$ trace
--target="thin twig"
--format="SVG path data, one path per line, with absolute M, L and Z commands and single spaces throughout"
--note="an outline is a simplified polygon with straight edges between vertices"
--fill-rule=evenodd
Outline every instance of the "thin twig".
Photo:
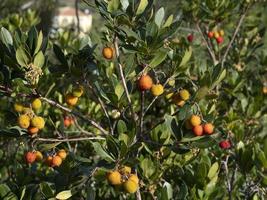
M 75 142 L 79 141 L 94 140 L 104 140 L 105 138 L 97 136 L 98 137 L 86 137 L 70 138 L 38 138 L 34 139 L 37 141 L 50 142 Z
M 213 62 L 215 66 L 218 62 L 212 49 L 209 45 L 200 27 L 199 22 L 196 22 L 196 27 L 198 31 L 201 35 L 203 40 L 204 41 L 210 55 L 213 61 Z
M 222 58 L 221 64 L 222 62 L 222 67 L 224 67 L 224 64 L 226 60 L 226 58 L 235 39 L 238 33 L 243 22 L 249 8 L 249 6 L 247 6 L 245 10 L 241 15 L 235 30 L 235 32 L 234 32 L 230 42 L 229 43 L 225 52 Z
M 140 118 L 140 130 L 139 134 L 138 139 L 139 140 L 143 133 L 143 129 L 144 117 L 144 107 L 145 97 L 145 93 L 143 90 L 141 93 L 141 103 Z
M 79 11 L 79 0 L 75 0 L 75 11 L 77 22 L 77 30 L 79 34 L 80 32 L 80 26 Z

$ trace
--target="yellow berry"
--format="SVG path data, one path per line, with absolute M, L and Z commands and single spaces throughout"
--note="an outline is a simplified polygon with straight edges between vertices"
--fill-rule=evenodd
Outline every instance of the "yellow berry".
M 67 94 L 66 97 L 66 103 L 71 106 L 72 106 L 76 105 L 78 101 L 78 97 L 76 97 L 71 94 Z
M 130 174 L 131 172 L 131 167 L 127 166 L 123 166 L 120 170 L 121 173 L 124 174 Z
M 36 160 L 38 161 L 42 161 L 43 160 L 43 156 L 41 152 L 39 151 L 34 152 L 36 153 Z
M 127 180 L 127 181 L 123 183 L 124 190 L 129 193 L 134 193 L 136 192 L 138 188 L 138 184 L 134 181 L 130 179 Z
M 163 94 L 164 90 L 164 87 L 160 84 L 156 84 L 152 85 L 151 90 L 152 94 L 154 95 L 152 96 L 161 96 L 159 95 Z
M 175 79 L 172 79 L 168 81 L 168 85 L 172 87 L 175 85 Z
M 220 35 L 218 31 L 215 31 L 214 34 L 214 36 L 216 39 L 220 37 Z
M 24 114 L 25 115 L 20 115 L 18 118 L 18 123 L 21 128 L 27 129 L 30 125 L 30 120 L 29 116 Z
M 186 101 L 187 100 L 190 98 L 190 92 L 189 94 L 188 90 L 184 89 L 180 91 L 179 94 L 182 100 Z
M 37 110 L 41 108 L 42 104 L 41 100 L 37 98 L 33 100 L 31 106 L 32 104 L 32 108 L 35 110 Z
M 72 94 L 74 97 L 81 97 L 84 91 L 83 86 L 79 86 L 78 88 L 73 89 Z
M 113 57 L 113 53 L 114 55 L 113 49 L 110 47 L 105 47 L 104 49 L 103 47 L 102 53 L 103 57 L 107 59 L 112 59 Z
M 17 112 L 21 113 L 23 110 L 23 105 L 18 103 L 15 103 L 14 106 L 14 110 Z
M 57 166 L 57 167 L 61 165 L 62 163 L 62 158 L 58 156 L 54 156 L 52 159 L 51 163 L 53 167 Z
M 131 180 L 138 184 L 139 183 L 139 179 L 138 179 L 137 175 L 133 174 L 131 174 L 128 180 Z
M 39 129 L 43 129 L 45 125 L 45 122 L 43 118 L 38 116 L 36 116 L 32 118 L 31 121 L 31 126 L 35 127 Z
M 219 35 L 223 37 L 224 35 L 224 30 L 220 30 L 219 33 Z
M 63 149 L 62 149 L 58 151 L 57 154 L 58 156 L 62 158 L 63 161 L 67 156 L 67 154 L 65 150 Z
M 117 171 L 109 171 L 107 174 L 107 178 L 108 182 L 112 185 L 120 185 L 121 183 L 121 174 Z
M 190 122 L 192 126 L 197 126 L 201 124 L 201 118 L 200 117 L 196 115 L 192 115 L 190 119 Z

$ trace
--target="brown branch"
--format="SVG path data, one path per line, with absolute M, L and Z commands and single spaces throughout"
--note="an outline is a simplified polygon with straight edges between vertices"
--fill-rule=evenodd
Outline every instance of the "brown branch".
M 229 43 L 225 52 L 222 58 L 221 64 L 222 62 L 222 67 L 224 67 L 224 64 L 226 60 L 226 58 L 229 53 L 231 47 L 239 31 L 241 26 L 248 11 L 249 7 L 248 5 L 245 10 L 241 15 L 235 30 L 232 37 L 230 42 Z
M 36 138 L 35 141 L 51 142 L 75 142 L 79 141 L 94 140 L 103 140 L 106 138 L 101 137 L 97 136 L 99 137 L 86 137 L 70 138 Z
M 77 22 L 77 30 L 79 34 L 80 32 L 80 23 L 79 14 L 79 10 L 78 3 L 79 5 L 79 0 L 75 0 L 75 11 Z

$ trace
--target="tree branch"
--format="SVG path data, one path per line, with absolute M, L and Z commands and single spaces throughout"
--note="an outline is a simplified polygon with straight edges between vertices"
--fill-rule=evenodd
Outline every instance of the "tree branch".
M 77 30 L 79 34 L 80 32 L 80 23 L 79 14 L 79 10 L 78 3 L 79 5 L 79 0 L 75 0 L 75 11 L 77 22 Z
M 51 142 L 75 142 L 79 141 L 94 140 L 103 140 L 106 138 L 101 137 L 97 136 L 99 137 L 86 137 L 70 138 L 36 138 L 35 141 Z

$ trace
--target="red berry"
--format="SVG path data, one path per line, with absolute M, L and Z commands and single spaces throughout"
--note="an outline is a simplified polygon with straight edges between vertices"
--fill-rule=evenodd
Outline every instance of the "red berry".
M 219 145 L 222 149 L 229 149 L 231 146 L 231 144 L 229 140 L 224 140 L 220 142 Z
M 196 136 L 200 136 L 203 135 L 203 129 L 202 125 L 198 125 L 193 127 L 193 131 Z
M 215 33 L 211 31 L 209 32 L 208 33 L 208 38 L 213 38 L 214 34 Z
M 187 36 L 187 40 L 190 42 L 192 42 L 194 38 L 193 34 L 191 34 Z
M 224 40 L 223 37 L 219 36 L 221 37 L 219 37 L 216 39 L 217 43 L 217 44 L 221 44 L 223 41 Z
M 27 152 L 25 155 L 25 159 L 28 164 L 29 164 L 33 163 L 36 159 L 36 153 L 34 152 Z

